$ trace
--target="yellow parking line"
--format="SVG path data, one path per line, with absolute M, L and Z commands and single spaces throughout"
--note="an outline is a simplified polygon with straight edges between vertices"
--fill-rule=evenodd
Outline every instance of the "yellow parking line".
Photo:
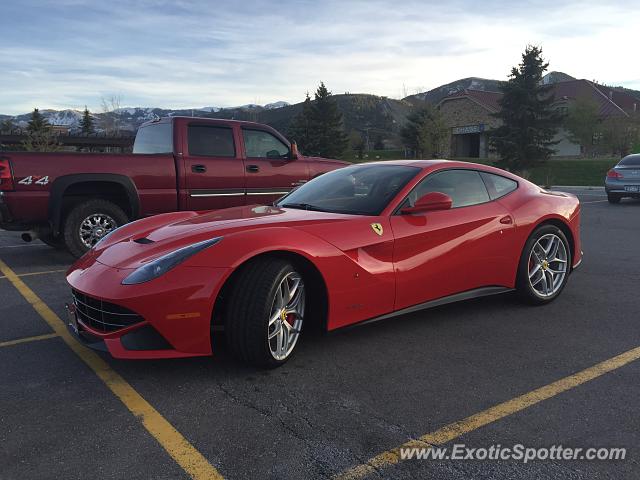
M 48 339 L 58 337 L 58 334 L 54 333 L 46 334 L 35 336 L 27 337 L 19 339 L 8 341 L 0 342 L 0 347 L 4 347 L 11 346 L 19 344 Z
M 411 440 L 400 446 L 376 455 L 363 464 L 352 468 L 333 477 L 337 480 L 353 480 L 362 478 L 384 467 L 395 464 L 401 461 L 400 450 L 404 448 L 419 447 L 429 447 L 435 445 L 441 445 L 479 428 L 525 409 L 622 367 L 640 358 L 640 346 L 574 374 L 470 416 L 462 420 L 447 425 L 431 433 L 426 434 L 415 440 Z
M 59 269 L 57 270 L 50 270 L 46 271 L 32 272 L 20 274 L 15 274 L 19 277 L 24 277 L 41 275 L 48 274 L 65 272 L 67 270 L 65 269 Z M 8 276 L 2 275 L 0 279 L 6 279 L 7 277 Z
M 143 425 L 177 463 L 195 480 L 217 480 L 223 478 L 213 465 L 194 447 L 122 377 L 117 373 L 99 356 L 94 352 L 81 345 L 68 331 L 64 323 L 10 268 L 0 259 L 0 270 L 20 293 L 32 306 L 38 313 L 77 355 L 85 362 Z

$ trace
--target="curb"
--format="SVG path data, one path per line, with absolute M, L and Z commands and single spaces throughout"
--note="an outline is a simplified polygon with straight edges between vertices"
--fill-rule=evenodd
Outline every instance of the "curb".
M 574 189 L 585 190 L 604 191 L 606 187 L 594 186 L 561 186 L 555 185 L 550 188 L 557 189 Z

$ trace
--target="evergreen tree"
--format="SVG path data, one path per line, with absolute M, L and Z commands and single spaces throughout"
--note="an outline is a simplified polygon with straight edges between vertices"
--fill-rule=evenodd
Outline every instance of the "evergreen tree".
M 533 166 L 537 163 L 547 160 L 554 150 L 550 147 L 556 144 L 553 140 L 562 118 L 551 108 L 554 101 L 551 85 L 543 85 L 542 77 L 548 66 L 542 57 L 542 51 L 539 47 L 528 46 L 522 56 L 522 63 L 512 69 L 509 79 L 501 88 L 504 95 L 500 101 L 501 111 L 493 115 L 502 121 L 502 125 L 493 132 L 491 142 L 500 156 L 499 166 L 510 170 L 519 171 Z
M 297 143 L 300 151 L 305 154 L 310 154 L 310 152 L 317 150 L 317 146 L 315 142 L 314 131 L 312 120 L 312 104 L 308 92 L 307 94 L 301 111 L 293 120 L 291 125 L 288 130 L 288 137 Z
M 94 121 L 86 105 L 83 114 L 80 124 L 81 134 L 87 136 L 95 133 Z
M 302 110 L 294 119 L 288 131 L 289 137 L 296 141 L 301 151 L 308 155 L 316 155 L 326 157 L 339 157 L 343 155 L 348 146 L 349 140 L 343 129 L 343 118 L 338 109 L 337 104 L 322 81 L 312 101 L 307 93 Z
M 50 130 L 50 126 L 48 122 L 40 112 L 38 108 L 34 108 L 34 110 L 31 115 L 31 118 L 28 123 L 27 130 L 30 133 L 39 133 L 44 132 Z
M 442 150 L 443 144 L 447 137 L 447 128 L 441 116 L 440 112 L 427 103 L 423 108 L 412 113 L 407 119 L 407 123 L 400 132 L 404 145 L 411 150 L 416 158 L 432 158 L 438 155 Z
M 311 124 L 313 127 L 313 148 L 310 153 L 324 157 L 333 158 L 340 157 L 345 151 L 348 145 L 348 137 L 344 131 L 342 114 L 338 109 L 337 103 L 322 81 L 315 93 L 315 97 L 311 107 Z
M 42 115 L 36 107 L 32 113 L 32 114 L 27 127 L 27 135 L 22 144 L 23 148 L 27 151 L 34 151 L 43 152 L 56 151 L 60 149 L 55 137 L 52 135 L 51 126 L 48 122 Z

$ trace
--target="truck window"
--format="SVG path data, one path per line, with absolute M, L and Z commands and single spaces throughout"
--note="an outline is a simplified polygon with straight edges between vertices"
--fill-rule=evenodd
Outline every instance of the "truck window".
M 227 127 L 222 127 L 202 125 L 188 125 L 188 144 L 189 154 L 195 156 L 230 157 L 235 157 L 235 148 L 232 129 Z
M 140 128 L 137 132 L 132 153 L 145 154 L 173 153 L 173 145 L 172 124 L 168 122 L 148 125 Z
M 287 158 L 289 155 L 289 147 L 269 132 L 257 130 L 242 129 L 247 158 Z

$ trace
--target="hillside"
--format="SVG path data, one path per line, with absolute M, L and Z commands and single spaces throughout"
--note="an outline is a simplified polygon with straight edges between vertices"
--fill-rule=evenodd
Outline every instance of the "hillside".
M 450 95 L 457 93 L 466 89 L 488 91 L 499 91 L 502 81 L 490 79 L 486 79 L 477 77 L 469 77 L 452 82 L 435 88 L 426 92 L 420 93 L 406 97 L 404 100 L 413 104 L 418 105 L 423 102 L 429 103 L 434 105 L 438 103 L 444 98 Z

